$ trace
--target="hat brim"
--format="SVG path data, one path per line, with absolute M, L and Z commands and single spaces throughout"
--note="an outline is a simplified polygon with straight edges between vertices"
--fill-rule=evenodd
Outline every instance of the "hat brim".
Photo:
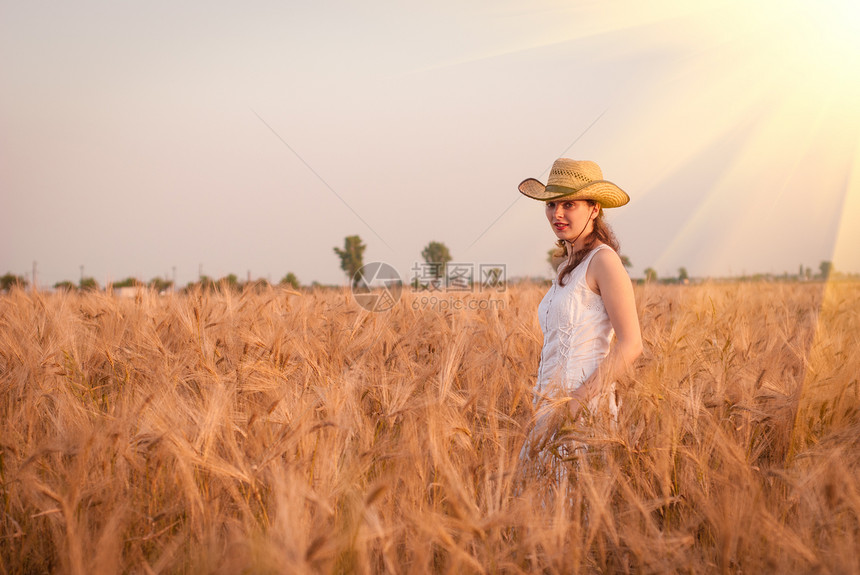
M 529 178 L 520 183 L 518 187 L 520 192 L 530 198 L 542 201 L 558 200 L 562 198 L 574 200 L 593 200 L 599 203 L 603 208 L 611 208 L 623 206 L 629 202 L 629 195 L 611 182 L 604 180 L 599 180 L 591 182 L 581 188 L 577 189 L 554 185 L 546 186 L 534 178 Z

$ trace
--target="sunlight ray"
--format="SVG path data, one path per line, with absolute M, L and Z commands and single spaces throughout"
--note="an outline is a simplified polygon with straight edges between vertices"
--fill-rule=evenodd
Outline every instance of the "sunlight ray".
M 854 152 L 841 209 L 841 216 L 837 228 L 832 260 L 835 270 L 849 270 L 854 271 L 860 269 L 860 138 L 855 143 Z
M 858 133 L 858 73 L 849 66 L 857 61 L 856 47 L 825 38 L 825 31 L 813 27 L 800 33 L 812 10 L 806 5 L 791 3 L 787 11 L 769 20 L 757 12 L 730 31 L 728 45 L 721 45 L 714 60 L 708 62 L 709 50 L 705 49 L 698 61 L 676 71 L 672 86 L 660 85 L 670 95 L 656 106 L 657 87 L 645 99 L 634 117 L 634 132 L 654 131 L 666 117 L 673 120 L 659 152 L 671 160 L 660 159 L 661 173 L 653 173 L 644 194 L 651 193 L 712 142 L 724 136 L 730 128 L 751 121 L 756 126 L 732 163 L 717 181 L 700 182 L 709 192 L 656 259 L 657 269 L 674 260 L 708 229 L 712 238 L 696 256 L 706 258 L 700 265 L 727 268 L 737 252 L 759 238 L 780 253 L 781 260 L 793 257 L 789 251 L 801 238 L 792 238 L 791 223 L 798 219 L 800 203 L 811 201 L 796 231 L 817 235 L 814 241 L 832 240 L 832 221 L 838 218 L 848 162 Z M 686 118 L 702 117 L 703 110 L 714 110 L 710 118 L 694 128 L 685 127 Z M 746 208 L 734 212 L 732 205 Z
M 857 317 L 858 310 L 850 304 L 846 296 L 847 290 L 851 283 L 840 280 L 840 270 L 855 270 L 860 268 L 860 144 L 858 139 L 853 151 L 853 157 L 845 183 L 842 201 L 838 203 L 840 212 L 829 277 L 825 281 L 815 332 L 807 355 L 809 359 L 806 366 L 792 433 L 791 447 L 794 454 L 806 447 L 803 440 L 808 416 L 812 413 L 826 414 L 828 410 L 835 410 L 845 397 L 858 394 L 858 381 L 854 372 L 851 377 L 826 377 L 822 375 L 831 366 L 844 364 L 847 358 L 845 350 L 833 347 L 832 343 L 836 338 L 845 336 L 844 318 Z
M 671 0 L 651 3 L 646 8 L 623 1 L 614 0 L 609 2 L 578 3 L 574 6 L 562 1 L 551 9 L 501 10 L 493 15 L 491 22 L 513 29 L 521 36 L 518 40 L 515 34 L 509 45 L 483 49 L 479 51 L 414 69 L 409 73 L 423 73 L 538 50 L 551 48 L 637 30 L 647 30 L 673 21 L 693 23 L 713 8 L 716 3 L 678 3 Z M 554 26 L 547 28 L 547 12 L 552 13 Z M 608 58 L 607 53 L 599 57 Z M 664 41 L 671 41 L 667 36 Z M 523 35 L 524 30 L 530 31 Z

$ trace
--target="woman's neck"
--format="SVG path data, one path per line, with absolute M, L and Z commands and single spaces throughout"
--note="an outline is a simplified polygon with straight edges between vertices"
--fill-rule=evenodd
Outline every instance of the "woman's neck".
M 585 249 L 592 240 L 596 240 L 596 238 L 593 238 L 593 230 L 586 230 L 589 232 L 577 238 L 572 244 L 568 241 L 568 251 L 571 253 L 575 253 Z

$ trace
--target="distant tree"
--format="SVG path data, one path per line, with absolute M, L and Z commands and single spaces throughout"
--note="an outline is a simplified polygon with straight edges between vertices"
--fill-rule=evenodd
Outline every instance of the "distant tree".
M 98 283 L 94 278 L 90 277 L 82 277 L 79 284 L 79 289 L 82 291 L 97 291 L 101 288 Z
M 197 282 L 193 282 L 193 281 L 186 284 L 182 291 L 185 293 L 191 292 L 192 291 L 199 287 L 201 289 L 211 291 L 215 289 L 216 283 L 210 276 L 204 275 L 200 275 Z
M 67 280 L 63 280 L 54 284 L 53 287 L 58 290 L 63 290 L 68 292 L 77 291 L 77 286 L 72 282 Z
M 432 266 L 432 276 L 437 279 L 445 275 L 446 267 L 447 263 L 451 261 L 452 257 L 448 248 L 444 243 L 432 241 L 424 248 L 421 254 L 425 262 Z
M 552 269 L 554 273 L 557 272 L 557 268 L 564 259 L 563 253 L 561 249 L 557 246 L 547 251 L 547 261 Z
M 358 235 L 344 237 L 344 249 L 333 247 L 335 253 L 337 254 L 341 261 L 340 267 L 347 275 L 352 286 L 354 287 L 357 281 L 355 276 L 358 271 L 363 265 L 363 255 L 366 248 Z
M 678 270 L 678 281 L 683 283 L 689 279 L 689 275 L 686 268 L 681 266 Z
M 161 279 L 160 277 L 156 277 L 149 281 L 149 287 L 153 289 L 159 293 L 163 292 L 172 288 L 174 284 L 172 280 Z
M 119 282 L 113 283 L 110 285 L 114 288 L 133 287 L 143 285 L 140 281 L 133 277 L 129 277 Z
M 632 263 L 628 256 L 626 255 L 620 255 L 621 261 L 623 266 L 627 269 L 632 268 Z
M 7 272 L 6 274 L 0 277 L 0 291 L 9 291 L 13 287 L 25 288 L 28 284 L 28 281 L 22 276 L 18 276 Z
M 657 281 L 657 272 L 653 268 L 649 267 L 644 270 L 645 278 L 645 282 L 653 282 Z
M 293 272 L 289 272 L 279 281 L 280 285 L 289 287 L 295 289 L 300 289 L 300 283 L 297 277 Z
M 820 274 L 822 279 L 826 280 L 830 277 L 834 270 L 833 265 L 831 261 L 821 261 L 819 266 Z
M 236 274 L 231 273 L 221 278 L 217 281 L 217 284 L 222 287 L 233 291 L 237 291 L 241 289 L 241 285 Z

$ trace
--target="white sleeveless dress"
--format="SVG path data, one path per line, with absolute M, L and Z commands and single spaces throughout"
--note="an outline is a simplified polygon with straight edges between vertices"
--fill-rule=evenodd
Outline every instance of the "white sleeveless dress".
M 602 243 L 592 250 L 567 277 L 564 286 L 559 285 L 557 276 L 538 308 L 539 320 L 544 337 L 536 388 L 538 396 L 568 394 L 580 386 L 597 368 L 608 353 L 614 332 L 601 297 L 589 288 L 586 281 L 586 273 L 593 256 L 602 249 L 613 249 Z M 591 401 L 588 408 L 595 410 L 602 399 L 608 399 L 609 409 L 613 419 L 618 415 L 613 382 L 602 394 Z

